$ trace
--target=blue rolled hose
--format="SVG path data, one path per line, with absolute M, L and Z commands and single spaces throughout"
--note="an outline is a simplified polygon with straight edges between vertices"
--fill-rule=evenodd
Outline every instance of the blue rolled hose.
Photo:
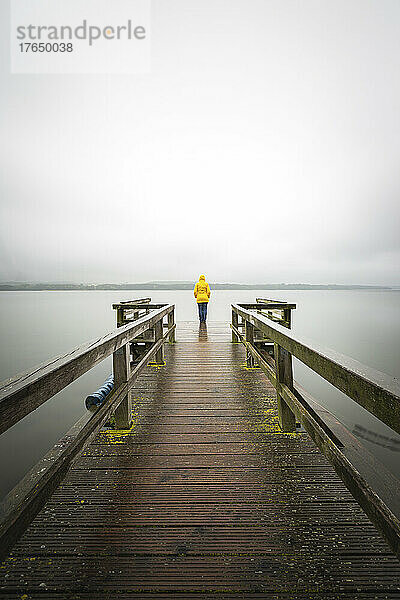
M 88 410 L 92 407 L 97 407 L 101 406 L 113 388 L 114 386 L 114 378 L 112 374 L 111 374 L 102 386 L 95 392 L 87 397 L 85 401 L 85 405 Z

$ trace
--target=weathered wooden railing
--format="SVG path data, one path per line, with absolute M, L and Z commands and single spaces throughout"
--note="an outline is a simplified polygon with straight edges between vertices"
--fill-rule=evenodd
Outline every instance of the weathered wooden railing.
M 96 340 L 87 343 L 67 354 L 49 361 L 28 372 L 0 384 L 0 434 L 7 430 L 90 369 L 109 356 L 113 355 L 114 389 L 94 414 L 86 413 L 66 435 L 24 478 L 8 495 L 0 507 L 0 559 L 5 555 L 41 508 L 65 475 L 72 461 L 114 413 L 116 428 L 125 429 L 130 427 L 132 411 L 131 389 L 138 376 L 151 360 L 163 365 L 163 344 L 168 340 L 172 343 L 175 339 L 175 306 L 170 304 L 153 305 L 146 299 L 146 314 L 120 325 L 117 329 Z M 143 305 L 143 300 L 124 304 L 126 310 Z M 168 321 L 164 333 L 162 324 L 165 317 Z
M 296 308 L 296 304 L 291 304 L 285 301 L 280 301 L 263 298 L 256 298 L 256 301 L 259 306 L 258 311 L 262 314 L 266 314 L 270 320 L 274 321 L 290 329 L 292 320 L 291 318 L 292 310 Z M 279 308 L 270 308 L 271 304 L 277 307 L 279 304 Z
M 158 309 L 163 307 L 164 303 L 151 303 L 151 298 L 137 299 L 139 300 L 120 302 L 122 303 L 116 303 L 112 305 L 114 310 L 116 310 L 117 322 L 117 327 L 121 327 L 121 326 L 136 320 L 145 314 L 148 314 L 150 310 Z M 174 323 L 174 313 L 170 313 L 168 316 L 168 322 L 162 325 L 165 327 L 171 328 Z M 146 343 L 150 340 L 148 336 L 152 333 L 147 331 L 147 337 L 144 333 L 142 340 L 135 340 L 138 342 L 142 342 Z M 170 343 L 175 343 L 175 333 L 173 330 L 169 338 Z
M 350 491 L 371 519 L 384 534 L 396 554 L 400 557 L 400 485 L 398 480 L 380 463 L 361 444 L 328 410 L 323 407 L 293 379 L 292 357 L 296 358 L 395 431 L 400 434 L 400 387 L 397 379 L 368 367 L 348 357 L 321 347 L 288 331 L 286 327 L 273 322 L 269 317 L 260 313 L 260 309 L 271 310 L 279 308 L 279 303 L 274 304 L 269 300 L 265 303 L 261 302 L 242 304 L 232 304 L 232 342 L 243 342 L 246 348 L 248 367 L 260 367 L 271 381 L 277 392 L 279 423 L 284 432 L 295 432 L 296 420 L 301 423 L 315 443 L 330 461 Z M 273 342 L 273 351 L 269 350 Z
M 133 301 L 125 301 L 118 303 L 112 305 L 116 311 L 117 319 L 117 328 L 127 323 L 135 320 L 144 314 L 148 314 L 151 298 L 142 298 L 140 299 L 136 299 Z

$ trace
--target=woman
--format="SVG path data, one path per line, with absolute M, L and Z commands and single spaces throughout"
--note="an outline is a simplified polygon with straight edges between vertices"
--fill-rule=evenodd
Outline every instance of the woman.
M 210 289 L 209 285 L 205 280 L 205 276 L 201 275 L 198 282 L 196 284 L 194 290 L 194 296 L 197 300 L 199 315 L 200 323 L 205 323 L 207 316 L 207 306 L 209 301 L 210 295 Z

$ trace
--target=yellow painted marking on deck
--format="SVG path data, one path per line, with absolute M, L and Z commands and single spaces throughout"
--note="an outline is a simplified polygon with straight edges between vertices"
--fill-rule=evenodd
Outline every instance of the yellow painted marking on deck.
M 258 366 L 252 367 L 247 367 L 246 361 L 245 363 L 240 363 L 240 368 L 245 370 L 247 371 L 260 370 L 260 367 Z
M 107 430 L 103 430 L 99 432 L 99 437 L 101 441 L 116 445 L 119 444 L 124 444 L 126 439 L 133 431 L 138 424 L 139 416 L 139 412 L 132 410 L 132 423 L 130 428 L 125 430 L 118 430 L 114 429 Z M 132 401 L 133 404 L 139 406 L 145 400 L 142 396 L 141 398 L 134 398 Z
M 161 363 L 150 362 L 149 361 L 148 366 L 156 369 L 157 370 L 162 369 L 160 368 L 166 367 L 166 362 L 164 361 Z

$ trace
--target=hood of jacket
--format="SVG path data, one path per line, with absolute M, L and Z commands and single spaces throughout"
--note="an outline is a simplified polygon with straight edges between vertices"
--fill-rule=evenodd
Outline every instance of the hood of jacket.
M 196 298 L 198 303 L 203 303 L 209 301 L 210 293 L 210 289 L 209 285 L 206 281 L 204 275 L 200 275 L 199 280 L 196 284 L 194 290 L 194 295 Z

